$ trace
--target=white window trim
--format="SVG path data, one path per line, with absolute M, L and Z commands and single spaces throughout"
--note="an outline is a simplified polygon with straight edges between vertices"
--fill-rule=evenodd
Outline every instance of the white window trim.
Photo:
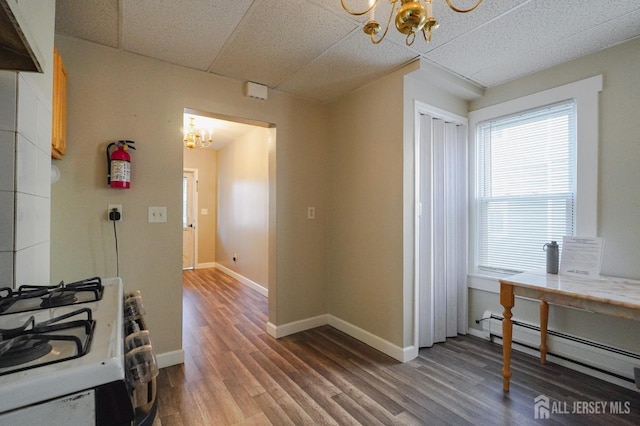
M 476 126 L 479 122 L 575 98 L 577 111 L 576 132 L 577 136 L 576 157 L 576 197 L 575 201 L 576 213 L 576 235 L 585 236 L 597 236 L 598 150 L 599 128 L 599 93 L 603 88 L 603 75 L 598 75 L 586 79 L 476 110 L 469 113 L 469 157 L 470 218 L 469 287 L 494 292 L 499 292 L 497 279 L 507 274 L 491 274 L 484 272 L 480 273 L 476 268 L 477 220 L 475 193 Z

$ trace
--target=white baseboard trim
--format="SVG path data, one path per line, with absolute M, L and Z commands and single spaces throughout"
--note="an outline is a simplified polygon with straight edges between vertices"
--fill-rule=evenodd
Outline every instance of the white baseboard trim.
M 633 383 L 615 376 L 616 375 L 630 379 L 634 378 L 633 368 L 637 366 L 637 359 L 586 344 L 569 340 L 559 336 L 550 335 L 546 338 L 549 351 L 558 355 L 547 354 L 547 361 L 583 373 L 634 391 L 639 391 Z M 512 349 L 521 352 L 534 356 L 539 357 L 539 351 L 525 346 L 519 345 L 517 341 L 537 349 L 540 343 L 540 332 L 526 328 L 513 326 L 513 340 Z M 502 345 L 502 325 L 500 320 L 488 319 L 482 322 L 483 330 L 470 328 L 468 333 L 489 341 L 491 335 L 498 337 L 494 342 Z M 491 312 L 485 312 L 483 317 L 487 318 L 491 317 Z
M 404 348 L 400 347 L 365 330 L 329 314 L 329 325 L 370 346 L 401 362 L 406 362 L 417 357 L 417 350 L 412 346 Z
M 201 269 L 214 268 L 216 267 L 216 263 L 214 262 L 208 262 L 206 263 L 198 263 L 195 267 L 194 269 Z
M 279 326 L 277 326 L 270 322 L 267 323 L 267 333 L 276 338 L 280 338 L 303 331 L 329 324 L 327 315 L 320 315 L 318 316 L 293 322 Z
M 375 335 L 363 329 L 338 318 L 332 315 L 326 314 L 278 326 L 271 323 L 267 323 L 267 330 L 268 334 L 276 338 L 287 336 L 292 334 L 325 325 L 329 325 L 362 342 L 401 362 L 408 362 L 418 356 L 418 350 L 413 346 L 402 348 Z
M 468 328 L 468 334 L 472 335 L 472 336 L 480 338 L 486 340 L 490 340 L 489 334 L 481 330 L 480 330 L 473 328 Z
M 261 285 L 237 273 L 236 272 L 217 263 L 213 263 L 214 267 L 218 269 L 231 276 L 242 283 L 266 297 L 268 297 L 268 289 Z
M 156 354 L 156 359 L 158 363 L 158 368 L 163 368 L 184 363 L 185 357 L 184 349 L 180 349 L 180 350 L 162 353 L 160 354 Z

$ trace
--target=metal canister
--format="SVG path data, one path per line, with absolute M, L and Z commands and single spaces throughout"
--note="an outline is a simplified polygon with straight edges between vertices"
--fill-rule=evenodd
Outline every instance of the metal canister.
M 546 253 L 546 273 L 556 274 L 558 273 L 559 257 L 559 247 L 556 241 L 552 241 L 549 243 L 544 244 L 543 249 Z

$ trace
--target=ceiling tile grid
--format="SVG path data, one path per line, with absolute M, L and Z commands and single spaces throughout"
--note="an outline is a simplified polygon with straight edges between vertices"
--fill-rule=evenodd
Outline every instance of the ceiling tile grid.
M 138 0 L 123 2 L 123 33 L 122 48 L 128 51 L 197 69 L 207 71 L 213 59 L 222 49 L 226 40 L 232 33 L 251 5 L 252 0 L 235 0 L 231 2 L 223 0 L 188 0 Z
M 324 101 L 329 101 L 335 99 L 360 87 L 371 81 L 391 72 L 418 57 L 416 53 L 406 48 L 400 48 L 392 43 L 386 41 L 378 45 L 372 44 L 366 35 L 356 31 L 335 47 L 315 59 L 305 67 L 300 70 L 279 87 L 283 91 L 301 96 Z
M 72 36 L 108 46 L 117 48 L 119 40 L 119 15 L 118 0 L 86 0 L 82 1 L 74 0 L 56 0 L 56 18 L 55 22 L 56 32 Z
M 434 50 L 429 55 L 430 59 L 448 69 L 471 78 L 485 69 L 493 67 L 495 63 L 506 62 L 516 67 L 519 60 L 533 56 L 533 52 L 539 47 L 550 48 L 564 40 L 593 27 L 595 20 L 599 21 L 605 16 L 621 15 L 640 6 L 640 2 L 620 1 L 619 9 L 612 10 L 608 9 L 609 2 L 598 0 L 583 0 L 582 4 L 589 7 L 576 7 L 570 2 L 560 2 L 556 0 L 539 0 L 529 2 L 495 19 L 491 25 L 480 26 L 475 30 L 447 44 L 445 48 Z M 557 52 L 551 52 L 556 56 L 555 63 L 563 62 L 570 59 L 558 56 Z M 546 56 L 550 55 L 544 50 L 540 50 Z
M 360 15 L 350 15 L 344 10 L 341 4 L 341 0 L 307 0 L 332 12 L 337 16 L 341 16 L 358 23 L 362 23 L 368 20 L 368 14 Z M 369 0 L 344 0 L 345 5 L 353 11 L 360 12 L 366 10 L 369 6 Z M 388 0 L 379 0 L 377 8 L 379 11 L 381 7 L 388 8 Z
M 434 30 L 431 43 L 426 43 L 420 33 L 411 47 L 405 44 L 406 37 L 397 31 L 392 20 L 386 40 L 374 46 L 362 29 L 370 15 L 353 16 L 344 11 L 339 0 L 56 0 L 56 32 L 183 66 L 210 72 L 238 80 L 253 81 L 297 96 L 329 102 L 366 84 L 419 57 L 455 75 L 483 87 L 490 87 L 640 36 L 640 0 L 586 0 L 574 1 L 542 0 L 486 0 L 473 12 L 462 14 L 450 10 L 444 0 L 433 0 L 434 17 L 440 21 L 440 28 Z M 379 0 L 375 18 L 384 26 L 392 6 L 389 0 Z M 369 0 L 343 0 L 355 10 L 365 10 Z M 457 7 L 469 8 L 476 0 L 452 0 Z
M 242 25 L 232 36 L 222 52 L 215 60 L 210 70 L 215 73 L 227 76 L 235 76 L 241 79 L 254 81 L 272 87 L 276 87 L 302 67 L 347 36 L 355 27 L 352 23 L 336 19 L 330 12 L 311 3 L 306 3 L 299 0 L 262 0 L 256 2 L 243 21 Z
M 472 12 L 466 13 L 460 13 L 452 11 L 446 4 L 445 0 L 434 0 L 433 9 L 434 16 L 440 24 L 438 28 L 433 31 L 431 42 L 426 42 L 422 35 L 417 37 L 412 47 L 421 54 L 426 55 L 442 46 L 444 50 L 447 49 L 447 44 L 452 41 L 467 34 L 484 25 L 492 25 L 492 21 L 529 0 L 505 0 L 497 1 L 485 0 L 477 9 Z M 394 42 L 405 44 L 405 36 L 394 30 L 390 35 Z M 464 7 L 468 8 L 472 6 L 471 2 L 452 1 L 458 7 Z
M 631 39 L 637 36 L 640 31 L 640 9 L 619 18 L 608 21 L 568 38 L 563 39 L 546 46 L 532 46 L 527 55 L 520 55 L 517 61 L 502 61 L 473 75 L 473 79 L 489 87 L 509 81 L 515 76 L 523 76 L 555 66 L 569 60 L 575 59 L 593 52 L 601 50 Z

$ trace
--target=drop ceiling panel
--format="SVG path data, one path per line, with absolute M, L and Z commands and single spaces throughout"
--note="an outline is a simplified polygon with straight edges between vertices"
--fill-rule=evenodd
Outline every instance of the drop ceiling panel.
M 408 49 L 386 41 L 378 45 L 373 45 L 365 34 L 358 32 L 352 34 L 332 49 L 316 59 L 294 75 L 279 87 L 283 91 L 324 101 L 332 100 L 388 73 L 417 58 L 416 53 Z
M 358 15 L 349 15 L 343 8 L 340 0 L 308 0 L 308 1 L 324 8 L 335 14 L 335 16 L 342 17 L 352 20 L 357 23 L 361 23 L 368 20 L 368 14 L 356 16 Z M 344 0 L 345 4 L 354 11 L 362 11 L 368 9 L 369 0 Z M 385 10 L 388 10 L 389 6 L 388 0 L 380 0 L 377 9 L 385 8 Z
M 413 47 L 419 52 L 424 54 L 445 45 L 455 39 L 473 31 L 475 29 L 484 25 L 493 25 L 492 21 L 529 0 L 503 0 L 497 1 L 485 0 L 477 9 L 472 12 L 466 13 L 458 13 L 453 11 L 449 8 L 444 0 L 434 0 L 433 5 L 433 14 L 440 24 L 439 28 L 433 30 L 432 39 L 429 43 L 425 42 L 424 38 L 421 34 L 417 37 Z M 458 7 L 463 8 L 469 8 L 476 2 L 454 0 L 454 4 Z M 394 31 L 391 35 L 394 41 L 399 41 L 404 43 L 405 37 L 401 34 Z
M 637 36 L 640 31 L 640 10 L 627 14 L 617 19 L 611 20 L 569 38 L 564 39 L 558 42 L 554 42 L 552 46 L 534 46 L 527 52 L 518 56 L 515 61 L 499 61 L 492 66 L 477 73 L 472 76 L 473 80 L 490 87 L 518 77 L 533 73 L 559 64 L 567 60 L 571 60 L 606 48 L 625 40 L 629 40 Z
M 101 44 L 113 47 L 118 47 L 119 23 L 119 15 L 118 0 L 87 0 L 83 1 L 71 0 L 56 0 L 56 17 L 55 28 L 56 32 L 73 36 Z
M 406 47 L 404 35 L 398 33 L 393 21 L 386 40 L 378 45 L 371 44 L 362 29 L 370 15 L 353 16 L 344 11 L 338 0 L 56 0 L 56 32 L 140 54 L 182 66 L 213 72 L 233 79 L 254 81 L 299 96 L 325 101 L 331 101 L 397 68 L 408 61 L 417 57 L 480 85 L 490 87 L 640 36 L 640 0 L 485 0 L 473 13 L 461 14 L 451 11 L 444 0 L 433 0 L 434 14 L 441 27 L 434 31 L 432 42 L 428 44 L 419 35 L 412 47 Z M 379 0 L 376 19 L 385 25 L 391 5 L 388 0 Z M 368 0 L 345 0 L 353 9 L 366 10 Z M 470 7 L 476 0 L 452 0 L 457 7 Z
M 128 51 L 201 70 L 207 70 L 227 39 L 234 30 L 252 3 L 252 0 L 236 0 L 232 2 L 224 0 L 137 0 L 123 2 L 123 34 L 122 47 Z
M 471 76 L 491 67 L 505 59 L 515 67 L 519 59 L 529 54 L 537 47 L 546 47 L 553 49 L 555 45 L 566 39 L 604 22 L 626 14 L 640 7 L 640 2 L 623 1 L 605 2 L 598 0 L 584 0 L 583 4 L 589 4 L 588 8 L 577 7 L 570 2 L 560 2 L 556 0 L 529 1 L 529 2 L 497 18 L 489 25 L 482 26 L 462 37 L 456 39 L 441 48 L 429 52 L 428 58 L 446 68 L 462 75 Z M 561 57 L 556 53 L 555 63 L 563 62 L 570 59 Z M 612 3 L 617 3 L 615 8 L 610 7 Z
M 312 3 L 306 3 L 299 0 L 267 0 L 256 2 L 243 21 L 242 25 L 231 38 L 221 53 L 215 60 L 210 70 L 214 73 L 257 82 L 272 87 L 276 87 L 302 67 L 331 47 L 345 36 L 355 29 L 355 25 L 347 20 L 337 19 L 333 13 Z

